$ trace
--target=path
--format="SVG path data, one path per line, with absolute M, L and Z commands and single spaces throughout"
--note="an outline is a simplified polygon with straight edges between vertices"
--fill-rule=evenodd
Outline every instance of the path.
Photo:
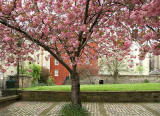
M 91 116 L 160 116 L 160 103 L 83 103 L 83 106 L 87 108 L 91 113 Z M 20 102 L 16 102 L 4 108 L 1 108 L 0 111 L 0 116 L 59 116 L 58 113 L 61 108 L 67 102 L 32 102 L 18 101 Z

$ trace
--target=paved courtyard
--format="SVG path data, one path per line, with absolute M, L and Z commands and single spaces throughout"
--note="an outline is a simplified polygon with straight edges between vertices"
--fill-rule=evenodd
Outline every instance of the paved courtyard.
M 91 116 L 160 116 L 160 103 L 83 103 L 83 106 L 87 108 L 91 113 Z M 6 107 L 0 109 L 0 116 L 59 116 L 58 113 L 62 106 L 68 102 L 31 102 L 19 101 L 9 105 Z

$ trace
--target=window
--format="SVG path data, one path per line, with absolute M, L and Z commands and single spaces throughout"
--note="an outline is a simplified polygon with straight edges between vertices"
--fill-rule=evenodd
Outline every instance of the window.
M 59 63 L 59 62 L 56 58 L 55 60 L 55 65 L 58 65 Z
M 90 62 L 88 58 L 85 63 L 85 64 L 89 65 L 87 64 L 90 64 Z
M 55 76 L 59 76 L 59 71 L 57 70 L 55 70 Z

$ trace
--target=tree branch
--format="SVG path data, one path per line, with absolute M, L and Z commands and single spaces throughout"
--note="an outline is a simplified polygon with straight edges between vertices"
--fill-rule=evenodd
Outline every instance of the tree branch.
M 87 0 L 86 5 L 85 13 L 84 20 L 84 24 L 88 23 L 87 22 L 88 14 L 89 4 L 90 0 Z
M 40 42 L 40 41 L 33 38 L 26 32 L 16 27 L 9 24 L 4 21 L 0 20 L 0 22 L 1 24 L 6 26 L 19 32 L 25 36 L 27 38 L 34 43 L 35 43 L 39 46 L 40 46 L 46 50 L 47 51 L 61 63 L 70 73 L 72 73 L 72 69 L 61 59 L 53 52 L 51 51 L 49 47 Z

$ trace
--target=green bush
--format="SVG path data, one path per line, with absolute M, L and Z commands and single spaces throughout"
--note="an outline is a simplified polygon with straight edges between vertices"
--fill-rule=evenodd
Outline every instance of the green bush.
M 54 80 L 51 76 L 48 80 L 47 84 L 50 86 L 54 85 Z
M 150 82 L 147 78 L 146 80 L 145 78 L 144 83 L 149 83 Z
M 82 109 L 80 106 L 76 107 L 74 107 L 70 104 L 65 104 L 67 105 L 64 105 L 60 111 L 60 116 L 90 116 L 90 114 L 86 109 L 82 107 Z
M 30 74 L 29 72 L 30 76 L 32 76 L 32 85 L 36 86 L 34 85 L 38 84 L 38 81 L 40 78 L 41 67 L 39 65 L 35 64 L 31 64 L 30 66 L 29 64 L 29 67 L 31 70 Z

